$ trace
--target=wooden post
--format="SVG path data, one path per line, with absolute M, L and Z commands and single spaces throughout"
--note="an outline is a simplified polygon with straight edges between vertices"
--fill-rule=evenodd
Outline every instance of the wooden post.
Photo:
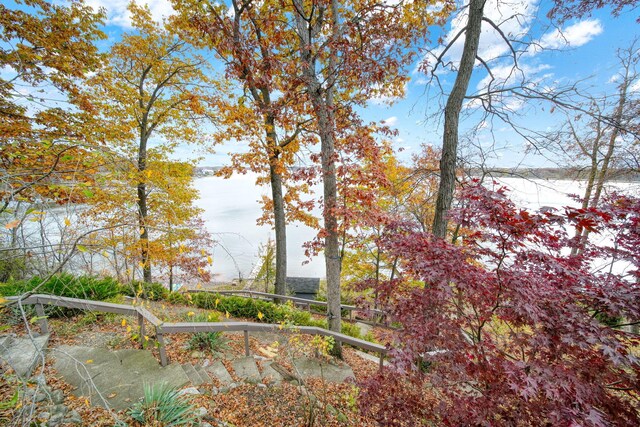
M 380 356 L 379 369 L 381 372 L 383 369 L 384 363 L 384 353 L 380 352 Z
M 247 357 L 251 355 L 250 353 L 249 340 L 249 334 L 248 330 L 244 330 L 245 351 L 245 353 Z
M 156 326 L 156 337 L 159 344 L 159 351 L 161 362 L 161 366 L 167 366 L 168 362 L 163 334 L 162 332 L 162 328 L 160 326 Z
M 140 338 L 141 348 L 144 348 L 143 341 L 146 334 L 145 326 L 144 321 L 144 316 L 139 312 L 137 313 L 139 328 L 139 334 Z
M 42 333 L 44 334 L 48 334 L 49 332 L 48 324 L 45 313 L 44 308 L 44 307 L 41 303 L 37 303 L 36 306 L 36 312 L 39 319 L 38 320 L 38 324 Z

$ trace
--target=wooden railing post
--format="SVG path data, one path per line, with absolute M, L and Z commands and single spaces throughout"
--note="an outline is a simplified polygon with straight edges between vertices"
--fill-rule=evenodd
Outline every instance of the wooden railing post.
M 146 333 L 144 321 L 144 317 L 141 312 L 138 311 L 137 315 L 139 328 L 139 334 L 141 346 L 141 348 L 144 348 L 144 338 L 146 335 Z
M 244 332 L 245 349 L 245 353 L 247 357 L 251 355 L 250 351 L 249 342 L 249 333 L 247 329 L 245 329 Z
M 161 364 L 163 367 L 168 365 L 168 359 L 167 359 L 165 343 L 162 328 L 161 326 L 157 326 L 155 327 L 156 331 L 156 338 L 159 345 L 159 352 Z
M 42 333 L 44 334 L 48 334 L 49 332 L 48 324 L 43 304 L 39 303 L 38 303 L 34 306 L 36 306 L 36 311 L 38 318 L 38 324 Z

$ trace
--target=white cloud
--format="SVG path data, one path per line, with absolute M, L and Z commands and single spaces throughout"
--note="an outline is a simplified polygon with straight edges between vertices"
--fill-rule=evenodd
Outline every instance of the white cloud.
M 604 28 L 598 19 L 587 19 L 571 25 L 562 30 L 557 29 L 551 33 L 546 34 L 541 38 L 540 42 L 541 48 L 558 49 L 568 47 L 578 47 L 584 45 L 603 32 Z
M 127 7 L 131 0 L 86 0 L 86 4 L 97 10 L 103 7 L 106 11 L 107 17 L 107 24 L 118 26 L 126 28 L 131 28 L 131 17 Z M 137 0 L 136 3 L 140 5 L 148 5 L 154 20 L 160 22 L 166 17 L 174 13 L 170 0 Z
M 395 126 L 398 120 L 396 116 L 392 116 L 384 120 L 383 121 L 384 124 L 390 126 Z

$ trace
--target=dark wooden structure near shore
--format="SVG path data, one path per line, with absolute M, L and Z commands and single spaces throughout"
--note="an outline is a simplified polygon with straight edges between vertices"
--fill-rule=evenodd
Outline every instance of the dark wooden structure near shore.
M 310 300 L 316 300 L 319 289 L 320 278 L 304 277 L 286 277 L 286 285 L 287 291 L 295 297 Z

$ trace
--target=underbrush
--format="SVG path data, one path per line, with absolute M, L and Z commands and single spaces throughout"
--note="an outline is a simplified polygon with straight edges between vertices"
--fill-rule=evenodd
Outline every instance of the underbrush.
M 188 342 L 188 346 L 189 350 L 211 351 L 213 353 L 219 353 L 229 348 L 228 343 L 228 339 L 224 337 L 223 332 L 198 332 L 191 335 Z M 187 320 L 194 322 L 218 322 L 221 320 L 221 316 L 218 312 L 198 313 L 189 312 L 187 315 Z
M 74 276 L 66 273 L 53 276 L 43 283 L 43 279 L 37 276 L 28 280 L 10 281 L 6 283 L 0 283 L 0 296 L 13 296 L 31 292 L 68 297 L 120 303 L 123 302 L 122 296 L 138 297 L 154 301 L 164 301 L 168 303 L 189 305 L 208 310 L 217 310 L 230 316 L 252 319 L 259 322 L 328 328 L 326 319 L 316 319 L 309 312 L 297 309 L 291 304 L 276 304 L 271 302 L 235 296 L 227 296 L 211 293 L 201 293 L 187 294 L 169 291 L 162 284 L 137 282 L 121 284 L 111 277 L 101 278 L 86 276 Z M 51 317 L 73 316 L 81 311 L 65 308 L 46 306 L 46 316 Z M 357 338 L 362 338 L 358 327 L 343 321 L 342 333 Z M 28 306 L 29 317 L 33 317 L 33 307 Z

